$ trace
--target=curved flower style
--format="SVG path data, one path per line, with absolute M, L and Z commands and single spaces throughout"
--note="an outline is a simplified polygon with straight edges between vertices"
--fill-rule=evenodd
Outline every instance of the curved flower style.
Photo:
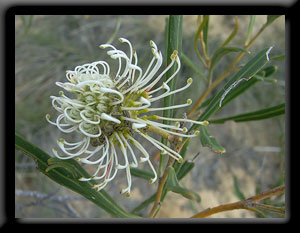
M 50 121 L 50 114 L 45 115 L 48 122 L 58 127 L 60 131 L 67 133 L 78 132 L 83 138 L 78 142 L 68 142 L 62 138 L 57 141 L 59 147 L 65 155 L 61 156 L 55 148 L 53 154 L 60 159 L 68 159 L 73 158 L 85 164 L 96 165 L 97 169 L 91 177 L 82 177 L 79 181 L 100 180 L 99 184 L 93 187 L 99 191 L 104 188 L 109 182 L 115 178 L 118 171 L 125 169 L 128 185 L 120 191 L 129 196 L 131 188 L 131 180 L 130 167 L 138 167 L 138 162 L 132 146 L 137 148 L 143 156 L 139 157 L 139 162 L 147 162 L 155 176 L 150 180 L 150 184 L 157 180 L 157 174 L 150 160 L 147 150 L 133 136 L 134 131 L 151 143 L 163 153 L 168 155 L 181 162 L 182 156 L 164 144 L 148 135 L 147 131 L 154 132 L 166 137 L 193 137 L 197 135 L 198 131 L 193 134 L 186 134 L 187 129 L 178 122 L 186 122 L 207 125 L 208 121 L 200 122 L 184 119 L 169 118 L 148 114 L 154 111 L 160 111 L 166 109 L 172 109 L 184 107 L 192 104 L 190 99 L 184 104 L 158 108 L 153 108 L 152 103 L 168 96 L 184 90 L 192 84 L 192 78 L 188 79 L 186 85 L 179 89 L 171 91 L 167 83 L 180 71 L 180 61 L 175 50 L 171 57 L 171 62 L 159 75 L 154 78 L 162 64 L 163 58 L 155 43 L 150 41 L 152 49 L 153 58 L 145 72 L 137 65 L 138 61 L 137 53 L 133 49 L 131 43 L 126 39 L 120 37 L 120 42 L 128 44 L 130 52 L 129 56 L 122 51 L 109 44 L 102 44 L 100 48 L 109 48 L 108 55 L 113 59 L 118 60 L 119 65 L 117 73 L 112 77 L 109 64 L 102 60 L 76 67 L 74 71 L 67 71 L 66 76 L 68 83 L 55 82 L 58 86 L 75 95 L 77 98 L 69 98 L 60 90 L 59 97 L 51 96 L 53 107 L 60 113 L 55 122 Z M 178 67 L 171 77 L 156 89 L 152 89 L 164 75 L 176 62 Z M 175 125 L 167 125 L 153 120 L 162 120 L 175 121 Z M 117 151 L 117 147 L 121 152 L 121 158 Z M 158 95 L 161 90 L 165 91 Z M 84 154 L 88 156 L 82 158 Z

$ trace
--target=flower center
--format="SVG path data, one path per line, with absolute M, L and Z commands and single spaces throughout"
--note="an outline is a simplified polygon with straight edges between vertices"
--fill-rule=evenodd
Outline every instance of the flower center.
M 122 109 L 122 107 L 129 101 L 124 102 L 124 97 L 115 85 L 112 79 L 106 75 L 89 75 L 81 74 L 78 78 L 81 82 L 76 86 L 80 87 L 80 92 L 77 96 L 78 101 L 82 103 L 84 107 L 79 108 L 77 112 L 74 108 L 69 112 L 73 112 L 73 117 L 80 115 L 80 117 L 84 122 L 81 128 L 81 131 L 85 131 L 89 134 L 94 135 L 100 134 L 99 137 L 91 137 L 91 145 L 98 146 L 105 143 L 105 137 L 110 137 L 115 132 L 120 132 L 118 131 L 129 133 L 130 131 L 130 124 L 126 121 L 122 121 L 122 116 L 130 117 L 130 112 Z M 127 87 L 125 85 L 122 89 Z

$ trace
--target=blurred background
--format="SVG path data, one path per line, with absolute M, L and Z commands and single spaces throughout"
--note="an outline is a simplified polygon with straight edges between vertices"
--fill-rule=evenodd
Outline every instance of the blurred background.
M 64 135 L 54 126 L 49 124 L 45 118 L 45 114 L 56 115 L 50 100 L 51 95 L 57 95 L 60 90 L 54 83 L 58 81 L 66 82 L 65 74 L 66 70 L 73 70 L 76 66 L 99 60 L 111 61 L 105 51 L 99 48 L 99 44 L 112 43 L 116 48 L 128 49 L 117 40 L 121 37 L 129 39 L 137 52 L 140 66 L 146 68 L 153 57 L 148 43 L 152 39 L 165 54 L 164 34 L 166 15 L 134 16 L 58 15 L 52 16 L 42 15 L 28 16 L 30 15 L 15 17 L 15 130 L 28 140 L 52 155 L 52 148 L 56 146 L 56 140 Z M 198 138 L 192 139 L 187 154 L 189 160 L 199 153 L 195 160 L 196 166 L 179 184 L 196 192 L 202 197 L 200 203 L 188 200 L 177 194 L 169 192 L 157 217 L 164 218 L 187 218 L 207 208 L 240 200 L 236 192 L 241 191 L 246 198 L 254 195 L 258 192 L 266 190 L 284 183 L 285 163 L 285 117 L 281 116 L 271 119 L 241 123 L 229 121 L 224 124 L 212 124 L 208 126 L 209 131 L 226 149 L 226 153 L 219 155 L 212 152 L 207 148 L 199 146 L 200 142 Z M 76 193 L 58 185 L 36 170 L 34 161 L 19 151 L 15 152 L 15 218 L 111 218 L 106 213 Z M 264 107 L 268 107 L 285 102 L 285 63 L 273 61 L 279 70 L 271 77 L 277 79 L 277 83 L 261 82 L 232 102 L 216 115 L 215 118 L 223 117 L 256 110 Z M 124 181 L 119 175 L 106 190 L 121 206 L 130 211 L 156 191 L 157 183 L 150 185 L 147 180 L 133 177 L 133 185 L 130 199 L 120 195 L 119 191 Z M 272 55 L 280 55 L 285 53 L 285 20 L 283 15 L 269 26 L 250 49 L 251 54 L 245 55 L 239 64 L 242 65 L 263 48 L 273 46 Z M 234 16 L 216 16 L 210 16 L 209 41 L 209 55 L 224 41 L 233 30 L 235 21 Z M 194 82 L 188 90 L 175 96 L 176 104 L 184 103 L 188 97 L 195 101 L 206 87 L 200 76 L 183 63 L 183 66 L 177 82 L 178 87 L 185 85 L 187 78 L 192 77 Z M 183 16 L 183 38 L 182 51 L 198 65 L 202 65 L 197 59 L 193 46 L 194 37 L 197 30 L 197 16 Z M 245 40 L 250 16 L 239 16 L 239 32 L 228 46 L 242 47 Z M 215 214 L 211 217 L 250 218 L 257 217 L 244 209 Z M 216 68 L 214 77 L 221 73 L 233 60 L 236 54 L 228 54 Z M 266 21 L 266 16 L 260 15 L 256 19 L 253 31 L 253 36 Z M 145 146 L 154 157 L 157 151 L 146 141 Z M 284 196 L 276 199 L 266 200 L 279 205 L 284 202 Z M 146 218 L 152 205 L 138 213 Z M 181 117 L 186 110 L 175 111 L 176 117 Z M 157 167 L 158 159 L 152 163 Z

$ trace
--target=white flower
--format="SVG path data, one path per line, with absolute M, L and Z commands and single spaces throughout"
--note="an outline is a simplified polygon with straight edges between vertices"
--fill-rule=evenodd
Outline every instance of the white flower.
M 82 177 L 80 181 L 98 180 L 99 184 L 94 186 L 98 191 L 104 188 L 116 175 L 119 170 L 125 170 L 128 184 L 121 192 L 129 196 L 131 188 L 131 180 L 130 167 L 138 167 L 138 161 L 133 149 L 134 146 L 142 153 L 139 162 L 147 162 L 155 176 L 150 180 L 151 184 L 157 180 L 157 174 L 150 160 L 149 154 L 142 144 L 133 137 L 134 132 L 140 135 L 151 143 L 162 152 L 171 156 L 178 161 L 182 161 L 181 155 L 159 141 L 148 135 L 147 131 L 160 133 L 166 135 L 185 137 L 193 137 L 197 135 L 198 131 L 193 134 L 186 134 L 187 128 L 181 128 L 179 122 L 187 122 L 205 125 L 209 122 L 200 122 L 184 119 L 168 118 L 156 115 L 149 115 L 149 112 L 185 107 L 191 104 L 190 98 L 186 103 L 167 107 L 153 108 L 152 103 L 168 96 L 184 90 L 190 86 L 192 82 L 191 77 L 185 86 L 172 92 L 167 83 L 180 71 L 180 61 L 175 50 L 171 57 L 172 61 L 160 74 L 156 75 L 162 64 L 163 58 L 155 43 L 150 41 L 152 49 L 153 58 L 145 72 L 137 65 L 138 61 L 137 53 L 133 49 L 131 43 L 126 39 L 120 37 L 120 42 L 128 44 L 130 52 L 129 56 L 122 51 L 109 44 L 104 44 L 99 47 L 111 49 L 106 53 L 113 59 L 117 59 L 119 65 L 116 75 L 112 76 L 109 64 L 102 60 L 76 67 L 74 71 L 67 71 L 66 76 L 68 83 L 55 82 L 60 87 L 76 96 L 76 98 L 67 97 L 61 90 L 59 97 L 51 96 L 53 107 L 60 113 L 55 122 L 50 121 L 50 114 L 45 115 L 48 122 L 58 127 L 61 132 L 68 133 L 77 132 L 83 137 L 79 142 L 69 142 L 60 138 L 57 143 L 64 155 L 60 155 L 57 150 L 53 149 L 54 155 L 61 159 L 67 159 L 74 158 L 82 163 L 96 165 L 96 170 L 91 177 Z M 165 74 L 177 62 L 177 69 L 171 77 L 160 86 L 153 90 L 153 88 Z M 167 125 L 154 120 L 164 120 L 175 121 L 175 125 Z M 122 153 L 117 154 L 117 146 Z

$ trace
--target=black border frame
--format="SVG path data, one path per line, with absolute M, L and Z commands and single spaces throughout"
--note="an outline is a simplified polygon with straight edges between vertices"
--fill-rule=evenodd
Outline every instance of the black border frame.
M 147 5 L 143 4 L 137 5 L 130 4 L 110 5 L 106 4 L 92 5 L 28 5 L 14 5 L 6 9 L 3 19 L 5 28 L 4 35 L 5 37 L 3 46 L 4 50 L 4 73 L 3 77 L 4 87 L 1 93 L 3 95 L 1 99 L 4 103 L 4 109 L 5 115 L 3 124 L 5 135 L 3 135 L 4 151 L 4 173 L 2 177 L 5 177 L 4 183 L 5 196 L 3 197 L 5 222 L 3 226 L 4 229 L 13 225 L 33 225 L 60 223 L 77 223 L 76 225 L 84 223 L 92 224 L 96 223 L 105 224 L 111 224 L 154 223 L 181 224 L 186 223 L 190 224 L 197 223 L 206 223 L 210 224 L 223 223 L 228 224 L 235 223 L 250 224 L 254 223 L 259 225 L 267 223 L 275 224 L 292 223 L 292 209 L 291 200 L 293 195 L 291 185 L 292 171 L 291 166 L 296 164 L 292 163 L 291 152 L 290 121 L 286 121 L 286 151 L 287 156 L 286 171 L 291 173 L 287 177 L 290 182 L 287 186 L 287 193 L 290 197 L 286 198 L 288 208 L 290 213 L 284 221 L 275 221 L 271 219 L 246 220 L 240 219 L 209 219 L 197 221 L 184 219 L 155 219 L 151 220 L 147 219 L 141 221 L 124 219 L 107 219 L 91 221 L 74 219 L 76 220 L 62 219 L 61 221 L 44 219 L 35 221 L 16 220 L 14 214 L 14 190 L 13 186 L 14 182 L 14 173 L 12 167 L 14 160 L 10 152 L 13 147 L 10 143 L 14 142 L 10 121 L 13 117 L 14 109 L 11 104 L 11 100 L 14 99 L 13 93 L 10 88 L 14 83 L 13 78 L 14 62 L 15 47 L 14 49 L 15 32 L 13 31 L 15 15 L 48 14 L 52 15 L 87 14 L 91 15 L 100 14 L 119 14 L 134 15 L 153 14 L 155 15 L 180 14 L 190 15 L 202 13 L 200 14 L 237 14 L 241 15 L 246 14 L 284 14 L 289 25 L 286 37 L 287 63 L 286 102 L 286 117 L 292 117 L 291 110 L 290 97 L 292 86 L 290 85 L 292 68 L 292 61 L 291 56 L 295 54 L 294 48 L 296 35 L 296 16 L 292 12 L 297 8 L 297 3 L 289 7 L 279 6 L 259 5 L 255 6 L 251 5 L 186 5 Z

